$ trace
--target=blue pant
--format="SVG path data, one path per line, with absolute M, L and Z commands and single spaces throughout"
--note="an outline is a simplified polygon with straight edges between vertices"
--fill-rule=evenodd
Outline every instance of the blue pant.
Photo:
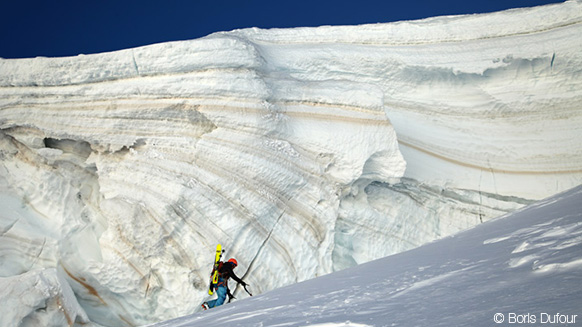
M 227 294 L 227 287 L 224 285 L 219 285 L 215 290 L 217 295 L 217 299 L 208 302 L 208 307 L 211 308 L 222 305 L 225 302 Z

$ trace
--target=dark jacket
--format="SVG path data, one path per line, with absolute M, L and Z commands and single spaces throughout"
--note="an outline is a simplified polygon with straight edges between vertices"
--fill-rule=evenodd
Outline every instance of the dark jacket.
M 228 287 L 228 279 L 232 277 L 232 279 L 239 283 L 243 285 L 245 285 L 244 281 L 243 281 L 237 276 L 236 275 L 233 270 L 235 267 L 233 263 L 229 262 L 224 262 L 226 263 L 223 263 L 218 272 L 219 272 L 219 279 L 218 286 L 222 285 L 223 284 Z

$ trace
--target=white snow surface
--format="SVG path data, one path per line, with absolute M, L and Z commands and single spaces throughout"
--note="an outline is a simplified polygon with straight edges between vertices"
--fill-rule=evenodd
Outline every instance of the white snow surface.
M 0 59 L 0 276 L 5 289 L 1 299 L 19 309 L 0 315 L 0 325 L 26 326 L 38 321 L 56 325 L 137 326 L 193 313 L 204 299 L 215 246 L 219 242 L 241 264 L 237 269 L 259 294 L 407 250 L 477 225 L 582 183 L 582 0 L 570 0 L 560 4 L 477 15 L 451 16 L 385 24 L 264 30 L 246 29 L 217 33 L 196 40 L 166 43 L 108 53 L 61 58 Z M 19 283 L 46 285 L 47 292 L 29 291 L 21 304 Z
M 526 207 L 520 211 L 483 224 L 472 229 L 418 248 L 304 282 L 296 284 L 185 317 L 156 324 L 151 327 L 276 326 L 333 327 L 430 326 L 578 326 L 582 324 L 582 186 Z

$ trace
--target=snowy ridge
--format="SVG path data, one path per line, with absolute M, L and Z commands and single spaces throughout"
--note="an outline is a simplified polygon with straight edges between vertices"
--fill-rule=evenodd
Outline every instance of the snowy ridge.
M 501 38 L 539 33 L 581 23 L 581 17 L 576 10 L 580 4 L 580 0 L 569 0 L 562 4 L 556 4 L 523 9 L 514 9 L 494 13 L 467 15 L 433 17 L 421 20 L 396 22 L 388 24 L 376 24 L 362 25 L 355 28 L 351 26 L 323 26 L 315 28 L 275 29 L 266 30 L 256 29 L 245 29 L 223 33 L 228 34 L 236 33 L 257 42 L 266 42 L 284 44 L 315 43 L 341 43 L 367 45 L 404 46 L 437 43 L 477 41 L 494 38 Z M 571 11 L 563 13 L 563 9 Z
M 157 327 L 267 326 L 339 327 L 386 326 L 491 326 L 497 323 L 501 326 L 522 325 L 577 326 L 582 324 L 581 300 L 579 295 L 582 288 L 582 210 L 582 186 L 542 201 L 516 212 L 445 239 L 415 249 L 301 283 L 283 288 L 207 311 L 153 325 Z
M 192 313 L 203 299 L 214 247 L 219 242 L 235 258 L 257 294 L 400 252 L 460 231 L 582 183 L 581 110 L 582 70 L 582 1 L 568 1 L 563 4 L 478 15 L 433 18 L 420 21 L 358 26 L 266 30 L 248 29 L 214 34 L 198 40 L 166 43 L 115 52 L 75 57 L 0 60 L 0 201 L 3 209 L 0 213 L 0 274 L 8 285 L 29 271 L 31 280 L 46 272 L 67 281 L 83 311 L 68 316 L 79 325 L 89 320 L 103 326 L 140 325 Z M 34 317 L 38 307 L 21 305 Z M 55 319 L 68 319 L 51 307 Z M 16 294 L 5 296 L 18 303 Z

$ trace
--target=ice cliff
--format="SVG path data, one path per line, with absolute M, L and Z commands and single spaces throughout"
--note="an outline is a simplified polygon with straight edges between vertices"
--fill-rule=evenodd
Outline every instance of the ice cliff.
M 107 326 L 138 325 L 192 313 L 204 298 L 215 245 L 220 242 L 240 262 L 237 272 L 260 293 L 421 245 L 582 183 L 582 0 L 571 0 L 561 4 L 480 15 L 453 16 L 375 25 L 264 30 L 246 29 L 214 34 L 201 39 L 166 43 L 108 53 L 62 58 L 0 60 L 0 293 L 9 306 L 0 307 L 0 320 L 12 324 L 93 324 Z

